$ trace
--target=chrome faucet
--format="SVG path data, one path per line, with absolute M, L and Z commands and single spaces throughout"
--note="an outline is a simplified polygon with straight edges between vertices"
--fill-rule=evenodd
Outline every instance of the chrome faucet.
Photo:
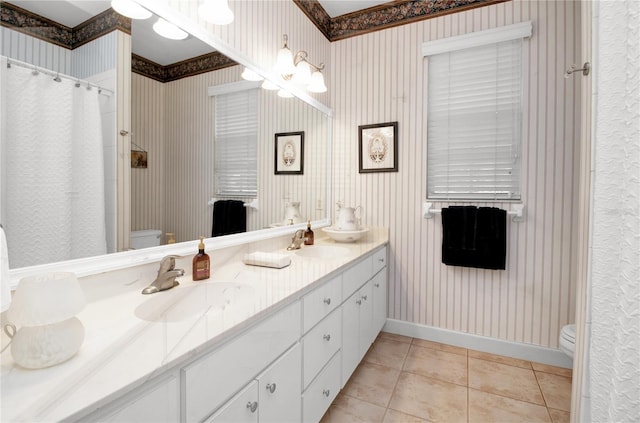
M 180 284 L 176 279 L 179 276 L 183 276 L 185 272 L 183 269 L 175 269 L 175 259 L 180 256 L 170 255 L 164 257 L 161 261 L 156 279 L 147 287 L 142 290 L 142 294 L 150 294 L 170 289 Z
M 305 239 L 304 234 L 306 232 L 302 229 L 298 229 L 294 234 L 293 239 L 292 237 L 292 242 L 287 248 L 287 250 L 296 250 L 301 248 L 301 244 Z

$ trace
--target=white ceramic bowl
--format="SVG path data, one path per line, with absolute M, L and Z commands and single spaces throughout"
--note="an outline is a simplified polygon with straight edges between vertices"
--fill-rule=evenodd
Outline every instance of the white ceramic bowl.
M 326 227 L 321 229 L 337 242 L 354 242 L 358 240 L 370 230 L 367 228 L 363 228 L 355 230 L 338 230 L 332 227 Z

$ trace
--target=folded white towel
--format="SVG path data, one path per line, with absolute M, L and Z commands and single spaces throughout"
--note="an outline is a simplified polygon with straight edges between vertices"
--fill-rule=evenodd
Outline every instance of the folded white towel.
M 244 255 L 243 262 L 248 265 L 276 268 L 282 268 L 287 266 L 291 264 L 291 259 L 289 255 L 285 254 L 272 253 L 262 252 L 255 252 L 249 253 Z

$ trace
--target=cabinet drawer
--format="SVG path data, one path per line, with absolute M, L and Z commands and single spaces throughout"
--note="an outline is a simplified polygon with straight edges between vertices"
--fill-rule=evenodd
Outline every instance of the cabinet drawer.
M 209 419 L 206 420 L 206 423 L 243 423 L 258 422 L 258 409 L 259 405 L 258 400 L 258 382 L 253 380 L 250 384 L 234 397 Z
M 301 307 L 298 301 L 275 314 L 196 362 L 183 369 L 185 408 L 183 412 L 186 422 L 199 421 L 208 415 L 253 378 L 299 339 L 301 326 Z
M 322 417 L 337 395 L 340 389 L 340 354 L 336 354 L 316 379 L 303 394 L 303 422 L 318 422 Z
M 387 262 L 387 249 L 388 248 L 384 247 L 380 249 L 373 253 L 373 274 L 375 274 L 385 266 L 386 266 Z
M 307 332 L 334 309 L 339 306 L 342 301 L 342 275 L 340 275 L 307 295 L 303 299 L 303 333 Z
M 171 423 L 179 420 L 179 380 L 176 373 L 168 379 L 152 385 L 148 390 L 143 388 L 143 392 L 139 395 L 135 393 L 126 395 L 128 398 L 134 397 L 133 401 L 122 407 L 105 418 L 100 418 L 96 421 L 107 422 L 152 422 L 157 423 L 164 422 Z
M 320 370 L 336 352 L 340 349 L 341 343 L 341 314 L 340 309 L 337 309 L 321 322 L 303 338 L 303 387 L 306 388 Z
M 343 285 L 342 298 L 348 298 L 358 289 L 371 278 L 373 266 L 372 261 L 372 256 L 370 255 L 353 266 L 344 272 L 342 284 Z

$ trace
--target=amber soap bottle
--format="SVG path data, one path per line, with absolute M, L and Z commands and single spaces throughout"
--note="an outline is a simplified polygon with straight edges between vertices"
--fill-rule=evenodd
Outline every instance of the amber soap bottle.
M 208 279 L 210 276 L 210 259 L 208 255 L 204 252 L 205 247 L 203 241 L 205 237 L 200 237 L 199 250 L 198 254 L 194 256 L 193 261 L 192 273 L 192 277 L 193 281 L 198 281 Z
M 304 237 L 304 245 L 314 245 L 314 233 L 311 228 L 310 221 L 308 221 L 307 229 L 305 232 Z

